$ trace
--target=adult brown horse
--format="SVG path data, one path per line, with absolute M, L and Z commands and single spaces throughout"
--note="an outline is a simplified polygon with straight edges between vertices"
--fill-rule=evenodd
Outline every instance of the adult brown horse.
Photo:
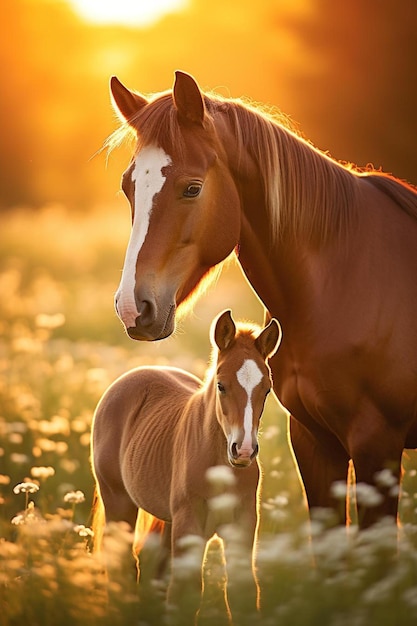
M 280 319 L 284 337 L 281 351 L 272 361 L 275 393 L 290 413 L 290 436 L 310 507 L 334 507 L 331 483 L 347 479 L 349 460 L 353 461 L 357 481 L 375 485 L 375 475 L 388 467 L 399 482 L 402 449 L 417 446 L 417 193 L 412 187 L 381 172 L 359 170 L 334 161 L 273 118 L 241 102 L 202 94 L 193 77 L 177 71 L 173 91 L 148 99 L 127 89 L 114 76 L 110 84 L 116 107 L 137 138 L 137 152 L 123 176 L 123 189 L 132 206 L 133 226 L 115 307 L 131 338 L 141 340 L 159 340 L 173 333 L 177 307 L 187 300 L 210 270 L 234 251 L 247 278 L 264 305 L 268 315 Z M 384 515 L 397 515 L 398 498 L 382 490 L 380 505 L 359 511 L 360 522 L 365 527 Z
M 258 429 L 266 397 L 272 386 L 270 370 L 266 362 L 278 347 L 281 336 L 280 324 L 274 319 L 263 329 L 247 324 L 235 325 L 229 310 L 219 315 L 212 325 L 213 356 L 205 384 L 194 376 L 183 370 L 167 367 L 142 367 L 132 370 L 115 381 L 104 394 L 95 413 L 92 432 L 92 462 L 97 488 L 94 522 L 95 540 L 100 542 L 104 521 L 126 521 L 134 529 L 140 508 L 139 523 L 143 518 L 143 511 L 165 523 L 159 561 L 159 575 L 163 574 L 168 558 L 172 554 L 171 580 L 168 593 L 169 604 L 177 604 L 184 600 L 184 593 L 179 593 L 179 575 L 184 539 L 192 534 L 201 540 L 196 546 L 201 566 L 205 544 L 216 531 L 220 536 L 225 525 L 236 522 L 233 534 L 240 534 L 240 543 L 229 536 L 224 544 L 229 577 L 227 598 L 231 607 L 249 604 L 248 610 L 255 611 L 257 596 L 256 576 L 253 570 L 258 519 L 257 493 L 260 473 L 256 458 L 258 453 Z M 229 470 L 227 477 L 227 510 L 219 515 L 214 506 L 215 487 L 209 481 L 208 472 Z M 197 607 L 192 605 L 188 581 L 181 623 L 190 624 Z M 191 595 L 198 602 L 202 583 L 198 575 L 193 575 L 197 593 Z M 183 614 L 186 610 L 191 613 L 189 622 Z

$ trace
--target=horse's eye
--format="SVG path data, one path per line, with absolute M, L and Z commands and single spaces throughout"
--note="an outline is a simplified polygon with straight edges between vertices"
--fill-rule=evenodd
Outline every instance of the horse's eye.
M 222 394 L 224 394 L 226 391 L 224 385 L 220 382 L 218 382 L 217 385 L 218 391 Z
M 189 198 L 194 198 L 198 196 L 199 195 L 202 188 L 202 184 L 200 183 L 190 183 L 186 188 L 183 193 L 183 196 Z

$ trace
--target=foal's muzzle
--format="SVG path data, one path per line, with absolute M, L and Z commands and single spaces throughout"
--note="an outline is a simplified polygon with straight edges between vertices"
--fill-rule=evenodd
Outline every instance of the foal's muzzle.
M 235 467 L 242 468 L 247 467 L 251 464 L 253 460 L 258 454 L 259 448 L 257 443 L 253 449 L 247 449 L 239 448 L 237 443 L 235 442 L 230 445 L 228 457 L 230 464 Z

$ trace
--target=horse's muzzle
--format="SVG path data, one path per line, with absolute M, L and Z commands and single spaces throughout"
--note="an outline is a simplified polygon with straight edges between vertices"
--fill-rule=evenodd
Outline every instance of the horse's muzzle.
M 176 308 L 175 304 L 171 304 L 167 311 L 164 315 L 157 315 L 155 305 L 147 301 L 142 301 L 139 306 L 139 314 L 136 318 L 134 327 L 126 327 L 126 331 L 130 338 L 139 341 L 156 341 L 161 340 L 171 335 L 175 328 L 175 316 Z
M 129 337 L 135 340 L 142 341 L 154 341 L 163 339 L 172 334 L 175 328 L 175 321 L 176 305 L 171 293 L 163 293 L 157 298 L 150 288 L 143 287 L 132 292 L 124 293 L 119 289 L 115 296 L 115 307 L 117 314 L 124 326 Z

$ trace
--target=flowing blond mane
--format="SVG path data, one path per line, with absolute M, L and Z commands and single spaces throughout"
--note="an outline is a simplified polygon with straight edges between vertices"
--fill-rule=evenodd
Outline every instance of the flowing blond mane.
M 271 217 L 272 235 L 273 241 L 288 235 L 295 236 L 302 234 L 304 238 L 311 240 L 333 238 L 344 233 L 356 214 L 352 210 L 356 205 L 358 179 L 352 166 L 344 166 L 317 149 L 297 134 L 293 128 L 289 127 L 287 120 L 255 109 L 251 106 L 232 101 L 227 108 L 227 114 L 235 130 L 238 151 L 248 150 L 258 165 L 264 188 L 267 209 Z
M 208 115 L 215 125 L 219 115 L 226 116 L 236 139 L 235 153 L 239 161 L 245 151 L 249 151 L 259 170 L 264 190 L 267 210 L 270 214 L 272 243 L 286 236 L 301 236 L 306 240 L 321 242 L 342 237 L 356 220 L 360 179 L 365 177 L 375 186 L 392 197 L 409 214 L 417 218 L 417 197 L 415 189 L 385 174 L 372 170 L 363 171 L 351 164 L 343 164 L 333 159 L 300 136 L 285 117 L 277 111 L 271 112 L 258 105 L 252 105 L 240 99 L 223 98 L 217 95 L 204 95 Z M 131 123 L 138 133 L 134 132 L 138 150 L 144 145 L 155 142 L 169 151 L 170 147 L 181 154 L 183 143 L 183 137 L 171 91 L 153 96 L 149 101 L 151 105 L 141 109 Z M 132 127 L 126 124 L 109 137 L 106 146 L 111 149 L 132 132 Z

